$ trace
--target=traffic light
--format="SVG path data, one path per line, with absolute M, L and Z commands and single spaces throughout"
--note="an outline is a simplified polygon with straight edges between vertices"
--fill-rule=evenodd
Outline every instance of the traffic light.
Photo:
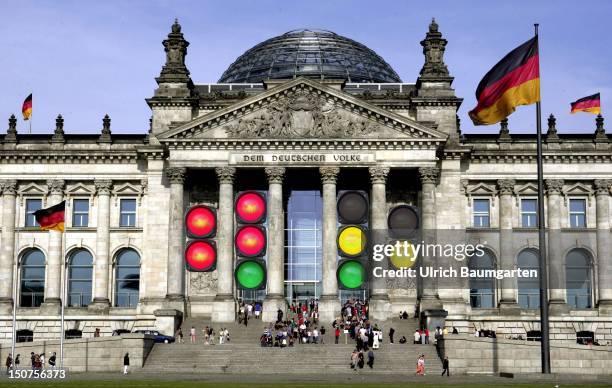
M 215 209 L 202 205 L 198 205 L 188 209 L 185 218 L 185 224 L 187 240 L 184 257 L 187 270 L 193 272 L 207 272 L 214 271 L 216 267 L 217 255 L 216 245 L 213 239 L 216 233 L 217 221 Z
M 349 190 L 339 192 L 337 203 L 338 224 L 337 243 L 338 254 L 340 257 L 337 269 L 337 280 L 339 289 L 346 290 L 357 290 L 367 288 L 367 270 L 368 250 L 369 244 L 368 240 L 369 236 L 368 230 L 369 222 L 369 203 L 367 194 L 362 191 Z
M 412 240 L 418 237 L 419 225 L 419 214 L 416 207 L 408 205 L 398 205 L 391 209 L 388 216 L 387 221 L 389 236 L 395 240 L 390 243 L 396 247 L 389 259 L 393 267 L 397 269 L 411 268 L 416 262 L 417 258 Z
M 234 274 L 237 288 L 243 290 L 261 290 L 266 288 L 267 274 L 266 263 L 264 259 L 267 246 L 267 235 L 265 225 L 267 210 L 266 199 L 264 193 L 254 191 L 239 192 L 236 198 L 234 207 L 237 226 L 235 232 L 234 241 L 237 258 Z

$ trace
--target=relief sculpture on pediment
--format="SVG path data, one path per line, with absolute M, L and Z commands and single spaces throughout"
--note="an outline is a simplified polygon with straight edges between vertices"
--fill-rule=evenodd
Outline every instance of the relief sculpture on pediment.
M 293 137 L 316 138 L 334 138 L 359 137 L 373 133 L 378 130 L 379 125 L 368 120 L 342 111 L 322 96 L 303 90 L 298 90 L 251 115 L 240 119 L 235 124 L 231 124 L 224 127 L 230 137 L 247 138 L 282 138 Z

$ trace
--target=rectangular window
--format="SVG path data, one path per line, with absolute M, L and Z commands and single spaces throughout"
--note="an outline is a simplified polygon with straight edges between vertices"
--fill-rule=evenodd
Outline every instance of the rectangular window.
M 473 199 L 473 226 L 476 228 L 486 228 L 490 227 L 490 214 L 489 199 Z
M 570 225 L 571 228 L 586 228 L 586 199 L 570 199 L 569 207 Z
M 521 199 L 521 226 L 525 228 L 533 228 L 538 227 L 537 220 L 537 199 Z
M 73 203 L 73 207 L 72 226 L 75 227 L 87 227 L 89 219 L 89 199 L 74 199 L 72 205 Z
M 34 212 L 42 208 L 42 199 L 26 199 L 26 204 L 25 227 L 36 227 L 40 225 L 35 220 Z
M 119 222 L 120 227 L 136 227 L 136 199 L 121 199 L 120 202 L 120 224 Z

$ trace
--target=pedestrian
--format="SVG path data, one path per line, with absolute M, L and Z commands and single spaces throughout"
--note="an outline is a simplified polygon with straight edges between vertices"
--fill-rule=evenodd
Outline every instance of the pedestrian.
M 94 332 L 94 338 L 96 338 L 100 337 L 100 329 L 98 328 L 96 328 Z
M 45 358 L 44 353 L 41 353 L 39 358 L 40 360 L 40 366 L 43 370 L 45 367 Z
M 394 328 L 390 328 L 389 334 L 389 338 L 390 344 L 393 344 L 394 343 L 394 339 L 393 337 L 395 332 Z
M 358 365 L 359 369 L 363 369 L 363 368 L 365 364 L 364 356 L 363 351 L 359 351 L 358 356 Z
M 261 306 L 260 302 L 256 302 L 255 307 L 255 319 L 259 319 L 260 318 L 261 310 Z
M 447 356 L 445 356 L 443 360 L 443 370 L 441 376 L 444 376 L 445 372 L 447 375 L 448 378 L 450 376 L 449 371 L 449 361 Z
M 192 326 L 190 330 L 190 342 L 192 343 L 196 343 L 196 330 L 194 326 Z
M 424 355 L 422 355 L 418 358 L 417 363 L 416 374 L 419 375 L 424 376 L 425 374 L 425 359 Z
M 448 328 L 445 326 L 444 325 L 442 332 L 442 336 L 444 337 L 448 335 Z
M 6 374 L 8 375 L 13 363 L 13 360 L 11 355 L 9 354 L 7 357 L 5 365 L 6 365 Z
M 129 365 L 130 365 L 129 353 L 126 353 L 124 356 L 123 363 L 124 367 L 123 368 L 123 373 L 124 375 L 128 374 Z
M 339 342 L 340 332 L 340 328 L 337 326 L 335 330 L 335 344 L 338 344 Z
M 31 351 L 31 366 L 32 370 L 34 370 L 36 365 L 36 356 L 33 351 L 32 353 Z
M 428 344 L 429 344 L 429 341 L 430 333 L 428 328 L 426 328 L 425 331 L 425 342 L 423 343 Z
M 49 359 L 49 365 L 51 369 L 55 369 L 56 363 L 56 352 L 53 352 Z
M 322 326 L 320 330 L 320 343 L 323 344 L 324 344 L 324 338 L 326 331 L 326 329 Z
M 374 357 L 375 359 L 374 353 L 372 349 L 371 348 L 368 352 L 368 360 L 367 365 L 371 368 L 369 369 L 373 369 L 374 361 Z
M 209 340 L 210 334 L 209 336 L 210 331 L 208 326 L 207 326 L 203 329 L 202 330 L 204 338 L 204 344 L 207 345 L 209 344 Z
M 183 336 L 182 328 L 179 328 L 176 334 L 176 336 L 178 339 L 178 343 L 184 343 Z
M 414 334 L 414 344 L 419 344 L 420 342 L 421 335 L 419 330 L 416 330 Z
M 357 366 L 359 359 L 358 350 L 356 349 L 352 352 L 351 357 L 351 369 L 355 370 L 355 371 L 357 370 Z
M 248 325 L 248 310 L 246 309 L 244 309 L 243 316 L 243 322 L 246 328 Z
M 18 355 L 16 356 L 14 361 L 15 367 L 15 369 L 19 369 L 18 368 L 20 364 L 20 354 L 16 354 Z
M 283 311 L 279 308 L 277 311 L 277 321 L 275 322 L 279 323 L 282 322 L 283 316 Z
M 452 334 L 459 334 L 459 333 L 456 327 L 453 326 Z

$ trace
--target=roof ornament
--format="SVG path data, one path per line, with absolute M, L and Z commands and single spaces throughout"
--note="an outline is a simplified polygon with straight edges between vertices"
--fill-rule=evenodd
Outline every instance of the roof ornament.
M 608 138 L 605 131 L 604 124 L 604 119 L 602 115 L 598 114 L 595 120 L 596 121 L 595 140 L 598 141 L 606 141 L 609 139 Z
M 102 129 L 101 134 L 98 140 L 98 143 L 110 143 L 112 142 L 111 135 L 111 130 L 110 128 L 111 124 L 111 120 L 108 114 L 106 114 L 103 119 L 103 125 Z
M 425 62 L 420 72 L 421 77 L 449 77 L 449 72 L 443 58 L 447 41 L 438 30 L 439 26 L 433 17 L 429 26 L 429 30 L 426 35 L 425 39 L 420 42 L 423 47 L 423 53 L 425 57 Z
M 500 141 L 510 141 L 511 139 L 508 123 L 508 118 L 504 118 L 504 119 L 500 121 L 499 140 Z
M 12 114 L 8 120 L 9 124 L 7 131 L 7 133 L 4 138 L 4 142 L 7 143 L 17 143 L 17 127 L 16 129 L 17 120 L 14 114 Z
M 183 35 L 181 32 L 181 26 L 178 22 L 178 19 L 176 19 L 167 38 L 162 42 L 166 55 L 166 62 L 162 68 L 160 76 L 156 79 L 158 83 L 174 82 L 191 83 L 191 80 L 189 76 L 190 73 L 185 64 L 185 57 L 187 54 L 187 47 L 189 46 L 189 42 L 185 40 Z
M 64 132 L 64 120 L 61 114 L 59 114 L 56 119 L 56 129 L 55 127 L 54 133 L 51 139 L 52 144 L 53 143 L 65 143 Z
M 551 113 L 548 119 L 548 127 L 546 135 L 546 141 L 548 142 L 553 141 L 557 141 L 560 139 L 559 138 L 557 134 L 556 124 L 556 120 L 555 116 Z

